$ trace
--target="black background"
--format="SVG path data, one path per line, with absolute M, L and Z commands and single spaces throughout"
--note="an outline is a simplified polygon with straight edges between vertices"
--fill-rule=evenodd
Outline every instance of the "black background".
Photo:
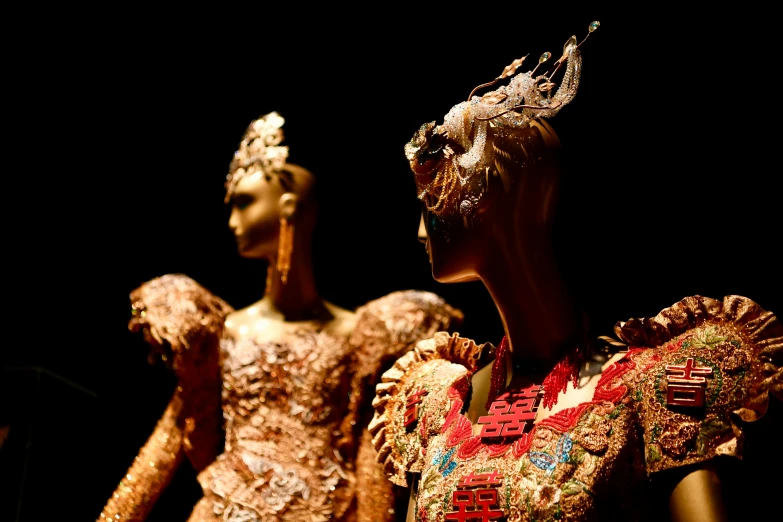
M 3 485 L 0 520 L 39 520 L 56 513 L 94 520 L 160 415 L 175 384 L 168 370 L 147 364 L 144 342 L 127 332 L 128 292 L 146 280 L 170 272 L 184 272 L 238 308 L 263 296 L 264 266 L 238 257 L 228 226 L 222 186 L 231 156 L 250 120 L 275 109 L 283 115 L 290 159 L 317 174 L 322 210 L 315 241 L 318 284 L 324 298 L 348 309 L 397 289 L 416 288 L 435 291 L 466 313 L 462 335 L 496 343 L 503 334 L 493 303 L 480 283 L 441 285 L 432 280 L 424 248 L 416 239 L 420 205 L 401 149 L 422 122 L 439 120 L 477 85 L 496 77 L 510 61 L 530 52 L 529 64 L 546 50 L 557 56 L 568 36 L 583 37 L 591 19 L 603 24 L 583 47 L 584 69 L 579 94 L 552 122 L 567 152 L 557 241 L 568 281 L 590 314 L 594 330 L 609 333 L 616 321 L 652 315 L 687 295 L 746 295 L 768 310 L 783 310 L 778 255 L 780 224 L 775 107 L 773 32 L 761 11 L 716 10 L 688 13 L 630 3 L 625 8 L 566 11 L 560 4 L 518 3 L 424 8 L 411 3 L 394 7 L 303 7 L 226 12 L 48 12 L 45 24 L 29 13 L 12 31 L 19 36 L 6 50 L 7 177 L 5 234 L 14 247 L 5 255 L 8 264 L 2 412 L 13 428 L 0 457 Z M 151 519 L 185 519 L 199 492 L 192 471 L 185 465 Z

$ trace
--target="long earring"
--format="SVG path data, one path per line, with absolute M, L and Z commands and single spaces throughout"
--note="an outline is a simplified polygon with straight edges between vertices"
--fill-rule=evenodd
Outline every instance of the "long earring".
M 280 217 L 280 229 L 276 270 L 280 273 L 282 283 L 286 285 L 291 263 L 291 257 L 293 248 L 294 230 L 294 225 L 286 218 Z

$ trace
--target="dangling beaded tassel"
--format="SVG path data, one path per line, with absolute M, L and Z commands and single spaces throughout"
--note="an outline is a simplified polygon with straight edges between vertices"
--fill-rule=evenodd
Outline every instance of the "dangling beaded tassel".
M 543 391 L 542 405 L 546 408 L 550 408 L 556 404 L 558 400 L 559 393 L 566 391 L 569 382 L 573 382 L 574 387 L 578 387 L 579 370 L 584 356 L 581 347 L 577 347 L 575 351 L 569 354 L 560 361 L 545 379 L 542 385 Z
M 485 407 L 488 411 L 490 406 L 505 387 L 507 375 L 507 362 L 506 353 L 508 349 L 508 344 L 507 337 L 504 335 L 496 351 L 495 358 L 492 368 L 489 393 Z

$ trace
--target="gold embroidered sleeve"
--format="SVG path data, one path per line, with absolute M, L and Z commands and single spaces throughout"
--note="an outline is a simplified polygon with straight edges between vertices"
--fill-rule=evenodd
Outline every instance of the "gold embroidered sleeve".
M 433 338 L 422 341 L 395 362 L 391 369 L 385 372 L 376 388 L 376 396 L 373 402 L 375 414 L 368 428 L 373 437 L 373 444 L 377 452 L 377 459 L 383 466 L 384 473 L 393 483 L 404 487 L 408 486 L 407 473 L 420 473 L 424 466 L 424 454 L 429 438 L 439 432 L 449 409 L 449 391 L 453 385 L 474 370 L 482 348 L 469 340 L 459 338 L 457 334 L 450 335 L 445 332 L 438 332 Z
M 174 371 L 178 379 L 178 389 L 182 402 L 183 446 L 186 455 L 197 471 L 201 470 L 218 455 L 223 442 L 221 406 L 221 382 L 219 344 L 226 315 L 233 310 L 230 306 L 190 278 L 181 274 L 168 274 L 145 283 L 131 293 L 132 315 L 129 325 L 130 331 L 141 331 L 151 348 L 150 360 L 159 358 Z
M 448 305 L 441 297 L 429 292 L 410 290 L 392 293 L 368 303 L 357 310 L 357 324 L 352 334 L 350 341 L 355 350 L 349 412 L 343 423 L 342 430 L 347 436 L 337 445 L 341 452 L 349 452 L 347 441 L 359 440 L 356 462 L 357 483 L 357 520 L 371 520 L 381 522 L 395 520 L 396 495 L 401 493 L 384 475 L 382 466 L 377 462 L 371 436 L 366 427 L 374 415 L 371 403 L 374 393 L 374 386 L 380 374 L 402 355 L 411 350 L 417 341 L 432 337 L 437 331 L 451 331 L 462 321 L 462 313 Z
M 134 460 L 132 464 L 108 501 L 98 518 L 98 522 L 115 521 L 140 522 L 145 520 L 162 492 L 170 482 L 182 459 L 183 454 L 182 447 L 183 435 L 179 419 L 182 409 L 182 399 L 175 393 L 153 432 Z
M 356 490 L 357 504 L 356 516 L 358 521 L 392 522 L 398 519 L 396 512 L 397 498 L 400 490 L 386 478 L 381 465 L 376 459 L 376 454 L 369 431 L 365 429 L 362 433 L 356 460 L 356 474 L 357 486 Z
M 454 332 L 462 322 L 463 314 L 446 303 L 444 299 L 434 293 L 414 290 L 394 292 L 368 303 L 357 310 L 357 325 L 351 336 L 351 344 L 357 348 L 360 358 L 358 371 L 367 376 L 374 384 L 378 375 L 419 341 L 433 337 L 435 333 L 441 331 Z
M 618 324 L 615 329 L 617 335 L 630 346 L 629 355 L 641 371 L 630 386 L 643 428 L 647 471 L 651 473 L 680 466 L 704 462 L 718 455 L 741 457 L 747 424 L 756 421 L 766 413 L 770 391 L 781 399 L 783 388 L 783 327 L 776 317 L 749 299 L 739 296 L 729 296 L 721 300 L 696 296 L 686 298 L 652 318 L 631 320 Z
M 369 302 L 357 310 L 357 322 L 349 341 L 354 348 L 354 357 L 348 413 L 343 421 L 342 432 L 346 435 L 338 444 L 338 449 L 345 454 L 353 454 L 352 443 L 359 439 L 373 415 L 371 403 L 375 393 L 374 387 L 381 373 L 390 367 L 395 360 L 413 348 L 416 342 L 433 336 L 438 331 L 453 331 L 462 321 L 462 313 L 449 305 L 439 296 L 431 292 L 409 290 L 394 292 Z

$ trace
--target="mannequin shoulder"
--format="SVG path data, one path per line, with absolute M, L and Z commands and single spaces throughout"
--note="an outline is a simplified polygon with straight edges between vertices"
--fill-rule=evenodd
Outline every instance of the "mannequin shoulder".
M 375 413 L 368 426 L 377 455 L 377 459 L 389 480 L 402 487 L 408 487 L 408 473 L 421 473 L 425 465 L 425 448 L 430 440 L 459 416 L 470 381 L 470 377 L 483 350 L 492 345 L 477 345 L 474 341 L 444 332 L 437 332 L 433 337 L 419 341 L 414 347 L 396 360 L 392 367 L 383 373 L 375 389 L 376 394 L 372 404 Z
M 131 292 L 130 297 L 132 308 L 132 316 L 129 322 L 129 328 L 133 331 L 143 330 L 149 341 L 154 341 L 160 344 L 167 343 L 173 347 L 185 344 L 199 336 L 208 335 L 219 335 L 222 331 L 225 319 L 233 311 L 232 307 L 191 278 L 182 274 L 168 274 L 147 281 Z
M 623 365 L 624 381 L 642 424 L 648 473 L 703 462 L 719 455 L 741 457 L 749 425 L 767 414 L 770 394 L 783 398 L 783 327 L 775 315 L 748 298 L 734 295 L 718 299 L 697 296 L 687 297 L 650 318 L 631 319 L 616 325 L 615 334 L 628 345 L 628 355 L 616 364 Z

